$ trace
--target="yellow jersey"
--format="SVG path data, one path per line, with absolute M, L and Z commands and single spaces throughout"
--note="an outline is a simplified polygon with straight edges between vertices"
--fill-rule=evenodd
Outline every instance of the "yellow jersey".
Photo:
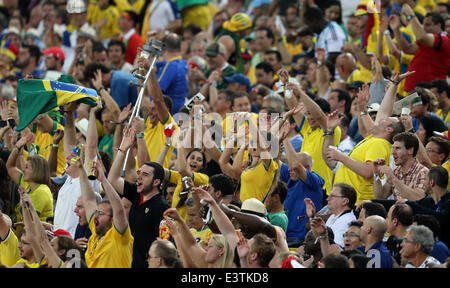
M 21 258 L 20 253 L 18 246 L 19 240 L 13 230 L 9 229 L 8 235 L 1 241 L 0 246 L 0 262 L 5 265 L 9 267 L 19 263 L 24 263 L 30 268 L 39 268 L 40 263 L 34 262 L 30 265 L 26 259 Z
M 181 199 L 180 194 L 184 188 L 182 178 L 182 174 L 175 170 L 169 170 L 169 177 L 168 182 L 172 183 L 177 185 L 174 191 L 172 202 L 172 208 L 177 208 L 180 215 L 186 222 L 187 218 L 187 213 L 185 204 L 179 207 L 177 207 Z M 197 187 L 209 184 L 209 177 L 205 174 L 196 172 L 192 172 L 192 179 L 195 187 Z M 188 197 L 192 194 L 189 192 L 187 196 Z
M 190 231 L 196 240 L 197 244 L 198 243 L 203 240 L 203 241 L 207 243 L 207 242 L 212 235 L 213 233 L 211 230 L 211 229 L 206 226 L 205 227 L 199 230 L 195 229 L 196 228 L 191 228 Z
M 128 224 L 124 232 L 118 231 L 114 225 L 109 229 L 103 237 L 100 237 L 96 234 L 94 218 L 94 214 L 93 213 L 89 221 L 89 228 L 93 234 L 89 239 L 87 249 L 85 255 L 85 262 L 89 268 L 131 268 L 131 265 L 133 257 L 133 248 L 134 238 L 131 233 L 129 225 Z
M 168 119 L 163 122 L 158 122 L 154 127 L 150 122 L 150 117 L 147 117 L 146 122 L 146 129 L 144 132 L 144 138 L 148 151 L 151 161 L 156 161 L 159 155 L 165 144 L 165 140 L 164 127 L 166 124 L 171 123 L 175 126 L 175 130 L 179 130 L 178 126 L 169 113 Z M 166 155 L 163 165 L 164 168 L 168 168 L 171 157 L 173 153 L 174 147 L 173 142 Z M 176 137 L 172 137 L 174 141 Z M 174 131 L 175 134 L 177 131 Z
M 102 21 L 106 18 L 106 24 L 102 27 L 100 31 L 100 35 L 103 40 L 115 38 L 116 36 L 120 35 L 121 31 L 118 26 L 118 22 L 120 17 L 119 9 L 114 5 L 110 5 L 105 9 L 101 9 L 99 5 L 93 5 L 91 10 L 88 9 L 88 18 L 89 24 L 93 27 L 95 27 L 96 23 Z
M 373 31 L 368 37 L 367 48 L 366 46 L 365 52 L 366 54 L 371 55 L 376 55 L 376 53 L 377 41 L 379 32 L 377 31 Z M 367 83 L 371 81 L 372 75 L 372 71 L 367 69 L 366 69 L 358 60 L 357 65 L 360 69 L 361 78 L 364 83 Z M 383 41 L 383 55 L 388 55 L 389 51 L 386 41 Z
M 34 207 L 36 211 L 40 218 L 40 220 L 45 222 L 48 217 L 53 217 L 53 197 L 50 188 L 44 184 L 40 184 L 33 189 L 30 188 L 30 184 L 23 180 L 23 174 L 22 172 L 19 182 L 19 186 L 24 186 L 28 194 L 31 198 Z M 16 206 L 15 210 L 17 218 L 17 222 L 23 221 L 23 217 L 21 203 L 20 205 L 20 201 Z
M 372 162 L 381 158 L 385 160 L 386 166 L 389 166 L 392 144 L 384 138 L 376 138 L 372 134 L 361 141 L 349 152 L 348 156 L 355 160 L 365 163 L 366 162 Z M 354 187 L 357 193 L 357 204 L 363 200 L 370 200 L 374 198 L 373 187 L 373 177 L 368 179 L 361 176 L 344 165 L 340 165 L 336 173 L 334 183 L 341 183 L 341 182 L 349 184 Z
M 262 161 L 254 167 L 250 167 L 244 170 L 241 175 L 241 181 L 240 196 L 241 203 L 250 198 L 255 198 L 261 201 L 263 201 L 270 189 L 274 178 L 276 174 L 279 167 L 277 163 L 271 158 L 268 167 L 264 167 L 264 162 Z
M 48 161 L 51 153 L 53 141 L 54 132 L 59 129 L 64 130 L 64 126 L 63 126 L 55 121 L 54 122 L 53 132 L 47 133 L 41 132 L 37 125 L 33 125 L 33 132 L 36 136 L 34 143 L 38 149 L 38 154 L 41 155 Z M 57 172 L 56 170 L 57 175 L 62 175 L 65 171 L 66 161 L 64 149 L 64 138 L 62 138 L 58 147 L 57 158 Z
M 442 118 L 447 127 L 450 127 L 450 112 L 449 114 L 450 109 L 445 113 L 444 114 L 442 109 L 438 109 L 435 113 L 437 115 L 441 118 Z
M 325 183 L 323 188 L 326 189 L 327 196 L 332 189 L 333 177 L 333 172 L 326 163 L 323 157 L 322 151 L 324 140 L 324 130 L 320 127 L 313 130 L 310 125 L 306 116 L 304 116 L 299 131 L 303 136 L 304 139 L 302 145 L 300 152 L 306 152 L 312 156 L 313 160 L 313 165 L 311 170 L 317 173 L 324 179 Z M 341 131 L 340 127 L 336 127 L 334 135 L 334 146 L 338 146 L 340 142 L 341 135 Z

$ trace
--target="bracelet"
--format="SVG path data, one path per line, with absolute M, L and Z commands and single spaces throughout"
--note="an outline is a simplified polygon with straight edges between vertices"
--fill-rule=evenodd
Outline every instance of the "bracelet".
M 144 132 L 139 132 L 141 133 L 137 133 L 135 137 L 138 138 L 144 138 Z
M 171 144 L 167 143 L 165 143 L 164 146 L 168 148 L 170 148 Z
M 125 154 L 126 152 L 126 151 L 122 149 L 119 147 L 120 148 L 115 148 L 116 150 Z
M 395 85 L 399 85 L 399 82 L 395 81 L 391 79 L 388 79 L 388 81 L 389 81 Z
M 54 148 L 58 148 L 59 146 L 59 144 L 52 144 L 53 149 Z

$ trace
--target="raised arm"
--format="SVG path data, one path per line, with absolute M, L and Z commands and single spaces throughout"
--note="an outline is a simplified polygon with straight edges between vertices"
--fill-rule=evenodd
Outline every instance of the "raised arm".
M 54 135 L 53 138 L 53 143 L 48 161 L 48 164 L 50 172 L 50 176 L 52 177 L 57 176 L 57 160 L 59 145 L 64 136 L 64 130 L 60 129 L 56 130 Z
M 119 194 L 123 195 L 124 180 L 121 176 L 121 174 L 125 159 L 127 151 L 134 144 L 136 132 L 133 127 L 127 127 L 124 131 L 124 137 L 122 142 L 114 159 L 111 167 L 109 172 L 108 179 L 111 184 L 114 188 Z
M 307 173 L 306 169 L 302 164 L 299 157 L 297 155 L 289 139 L 285 138 L 283 142 L 285 148 L 286 154 L 286 158 L 288 159 L 288 163 L 291 169 L 294 169 L 296 173 L 304 183 L 307 183 Z
M 31 143 L 34 137 L 33 133 L 29 133 L 24 136 L 16 143 L 14 148 L 11 152 L 8 158 L 6 165 L 6 167 L 8 174 L 13 181 L 17 184 L 19 184 L 21 175 L 22 175 L 22 171 L 16 166 L 16 162 L 19 154 L 21 150 L 27 143 Z
M 336 167 L 337 163 L 338 162 L 330 158 L 326 157 L 326 152 L 328 147 L 332 146 L 336 148 L 336 144 L 334 141 L 334 133 L 330 134 L 331 133 L 327 133 L 324 137 L 324 142 L 322 148 L 322 152 L 323 158 L 325 161 L 328 167 L 332 170 Z M 327 121 L 327 131 L 335 131 L 336 127 L 339 126 L 343 117 L 336 111 L 334 111 L 328 116 Z
M 74 116 L 74 112 L 76 108 L 73 106 L 68 105 L 65 112 L 66 117 L 65 121 L 64 134 L 64 150 L 66 159 L 75 147 L 77 143 L 76 136 L 75 123 Z
M 397 15 L 391 15 L 389 18 L 389 25 L 393 32 L 394 32 L 394 36 L 398 43 L 401 50 L 408 54 L 415 54 L 419 48 L 417 44 L 415 43 L 409 43 L 405 38 L 402 33 L 400 29 L 401 27 L 400 17 Z
M 88 128 L 86 140 L 85 151 L 85 160 L 84 158 L 85 163 L 94 159 L 97 154 L 98 146 L 98 135 L 96 117 L 96 113 L 102 109 L 102 103 L 100 99 L 98 102 L 97 100 L 97 106 L 91 108 L 89 114 Z
M 148 80 L 148 86 L 147 86 L 150 92 L 151 97 L 157 111 L 159 119 L 162 122 L 166 122 L 169 117 L 169 112 L 170 112 L 165 104 L 163 96 L 163 94 L 159 85 L 154 70 L 150 73 L 150 76 Z
M 329 83 L 331 79 L 330 75 L 325 64 L 325 49 L 323 48 L 316 48 L 317 58 L 317 60 L 321 63 L 317 66 L 316 71 L 316 86 L 318 87 L 318 91 L 317 95 L 320 97 L 325 97 L 330 87 Z
M 102 183 L 103 189 L 107 197 L 110 202 L 113 212 L 113 223 L 115 227 L 119 233 L 123 233 L 126 229 L 128 225 L 128 220 L 126 212 L 120 197 L 114 188 L 105 176 L 102 165 L 98 160 L 94 164 L 97 179 Z
M 407 16 L 413 16 L 410 23 L 417 42 L 420 42 L 427 46 L 431 48 L 434 47 L 435 39 L 434 34 L 431 33 L 427 33 L 421 23 L 420 23 L 413 10 L 409 5 L 405 3 L 402 7 L 402 13 L 406 15 Z
M 80 183 L 82 200 L 84 205 L 85 214 L 87 219 L 89 221 L 97 209 L 97 203 L 95 193 L 88 179 L 86 171 L 84 167 L 83 162 L 80 158 L 77 162 L 78 167 L 80 174 Z
M 104 101 L 105 103 L 106 108 L 110 111 L 113 117 L 113 120 L 117 122 L 121 111 L 120 108 L 117 103 L 107 90 L 103 87 L 102 82 L 102 73 L 100 69 L 99 69 L 95 72 L 94 73 L 94 77 L 91 81 L 93 86 Z
M 176 209 L 177 208 L 170 208 L 164 212 L 164 217 L 169 217 L 173 219 L 178 225 L 178 230 L 180 234 L 180 238 L 183 244 L 182 246 L 185 250 L 186 255 L 188 255 L 195 265 L 200 268 L 205 268 L 208 266 L 204 260 L 204 256 L 207 252 L 199 246 L 184 220 L 181 217 Z

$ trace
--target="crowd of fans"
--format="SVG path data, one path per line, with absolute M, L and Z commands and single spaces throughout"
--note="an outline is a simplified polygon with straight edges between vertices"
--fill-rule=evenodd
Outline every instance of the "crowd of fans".
M 0 6 L 0 146 L 0 265 L 6 268 L 73 267 L 96 268 L 431 268 L 449 267 L 450 260 L 450 156 L 450 3 L 446 0 L 126 0 L 4 0 Z M 24 81 L 59 81 L 95 90 L 98 98 L 96 107 L 75 101 L 38 115 L 26 129 L 16 130 L 24 109 L 19 89 Z

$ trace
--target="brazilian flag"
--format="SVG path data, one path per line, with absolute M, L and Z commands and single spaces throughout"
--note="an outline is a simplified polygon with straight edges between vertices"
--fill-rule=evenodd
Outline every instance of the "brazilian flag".
M 18 83 L 17 94 L 17 102 L 19 117 L 19 122 L 16 131 L 20 131 L 27 127 L 39 114 L 45 113 L 55 108 L 72 102 L 83 103 L 87 104 L 91 106 L 96 106 L 98 97 L 97 92 L 93 89 L 80 86 L 74 84 L 51 80 L 30 79 L 28 80 L 20 79 Z

